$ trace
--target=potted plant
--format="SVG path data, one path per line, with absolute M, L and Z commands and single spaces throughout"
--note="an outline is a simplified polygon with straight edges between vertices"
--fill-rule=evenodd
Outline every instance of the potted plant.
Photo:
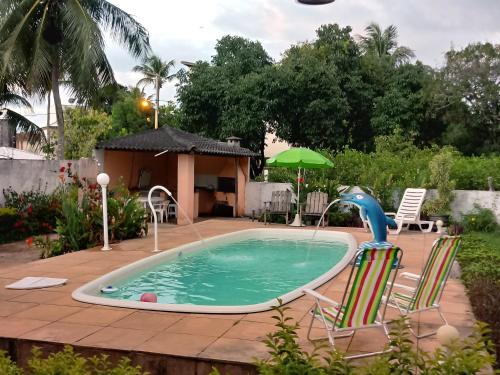
M 444 150 L 433 157 L 429 164 L 431 173 L 429 186 L 437 189 L 437 197 L 428 200 L 424 205 L 422 209 L 423 213 L 429 217 L 429 220 L 435 221 L 442 220 L 445 227 L 449 223 L 449 219 L 451 210 L 451 204 L 454 198 L 455 181 L 450 180 L 450 173 L 453 160 L 453 153 L 449 150 Z

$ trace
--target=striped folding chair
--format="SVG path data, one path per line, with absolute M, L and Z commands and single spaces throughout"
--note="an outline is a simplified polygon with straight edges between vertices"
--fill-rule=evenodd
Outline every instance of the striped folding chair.
M 433 243 L 429 257 L 421 275 L 405 272 L 401 274 L 401 277 L 414 282 L 414 286 L 393 283 L 394 289 L 389 295 L 388 306 L 396 308 L 404 315 L 410 315 L 418 312 L 436 309 L 443 322 L 447 325 L 447 321 L 440 310 L 440 301 L 444 288 L 457 253 L 460 247 L 461 239 L 459 236 L 442 236 Z M 410 327 L 412 334 L 419 339 L 430 336 L 436 333 L 435 331 L 419 335 Z
M 311 338 L 311 330 L 316 319 L 323 323 L 330 344 L 335 348 L 335 339 L 353 335 L 356 330 L 367 328 L 382 328 L 389 340 L 389 333 L 384 320 L 386 306 L 385 302 L 381 313 L 381 307 L 385 290 L 389 295 L 391 291 L 391 286 L 395 279 L 398 268 L 393 269 L 393 263 L 401 261 L 402 251 L 396 247 L 389 248 L 372 248 L 359 251 L 356 255 L 360 260 L 359 267 L 352 266 L 347 285 L 341 304 L 309 289 L 303 291 L 315 299 L 315 304 L 311 311 L 312 316 L 307 335 L 309 341 L 318 340 Z M 346 356 L 346 358 L 358 358 L 383 353 L 383 351 Z M 389 283 L 392 270 L 393 276 Z

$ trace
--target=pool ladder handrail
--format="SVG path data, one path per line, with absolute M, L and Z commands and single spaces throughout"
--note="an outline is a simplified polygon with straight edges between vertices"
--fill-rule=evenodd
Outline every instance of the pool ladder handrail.
M 154 221 L 154 248 L 151 252 L 160 252 L 158 245 L 158 239 L 157 222 L 158 220 L 156 211 L 151 200 L 152 194 L 154 190 L 161 190 L 165 192 L 177 205 L 178 210 L 183 214 L 185 218 L 191 226 L 193 230 L 196 234 L 201 242 L 203 243 L 204 241 L 200 234 L 196 229 L 184 210 L 173 196 L 173 195 L 168 189 L 161 185 L 155 185 L 149 190 L 148 197 L 148 204 L 150 208 L 153 215 Z

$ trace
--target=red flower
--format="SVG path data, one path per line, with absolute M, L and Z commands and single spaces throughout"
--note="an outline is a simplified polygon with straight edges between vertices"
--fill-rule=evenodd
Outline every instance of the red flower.
M 72 162 L 68 162 L 67 164 L 68 168 L 71 168 Z
M 97 188 L 97 184 L 95 183 L 91 184 L 88 185 L 90 186 L 88 186 L 90 190 L 95 190 Z
M 25 241 L 28 246 L 31 247 L 33 243 L 33 237 L 28 237 Z
M 32 214 L 33 210 L 32 204 L 31 206 L 30 204 L 27 208 L 27 212 L 28 214 Z
M 14 228 L 19 228 L 23 226 L 23 222 L 20 220 L 16 221 L 14 224 Z
M 59 170 L 61 173 L 65 172 L 65 167 L 63 166 L 61 166 Z
M 299 183 L 303 183 L 304 182 L 304 178 L 302 177 L 298 178 L 297 179 L 298 184 Z

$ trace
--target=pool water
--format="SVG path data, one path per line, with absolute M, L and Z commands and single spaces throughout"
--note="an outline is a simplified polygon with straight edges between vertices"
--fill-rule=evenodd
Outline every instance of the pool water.
M 255 304 L 270 300 L 294 290 L 308 283 L 324 274 L 337 264 L 347 254 L 348 246 L 345 242 L 298 239 L 265 238 L 261 239 L 242 239 L 227 243 L 208 245 L 204 250 L 187 253 L 180 252 L 174 259 L 164 261 L 150 268 L 112 285 L 119 289 L 113 293 L 99 295 L 106 298 L 122 300 L 139 301 L 142 294 L 146 292 L 154 292 L 158 298 L 158 303 L 187 305 L 234 306 Z

